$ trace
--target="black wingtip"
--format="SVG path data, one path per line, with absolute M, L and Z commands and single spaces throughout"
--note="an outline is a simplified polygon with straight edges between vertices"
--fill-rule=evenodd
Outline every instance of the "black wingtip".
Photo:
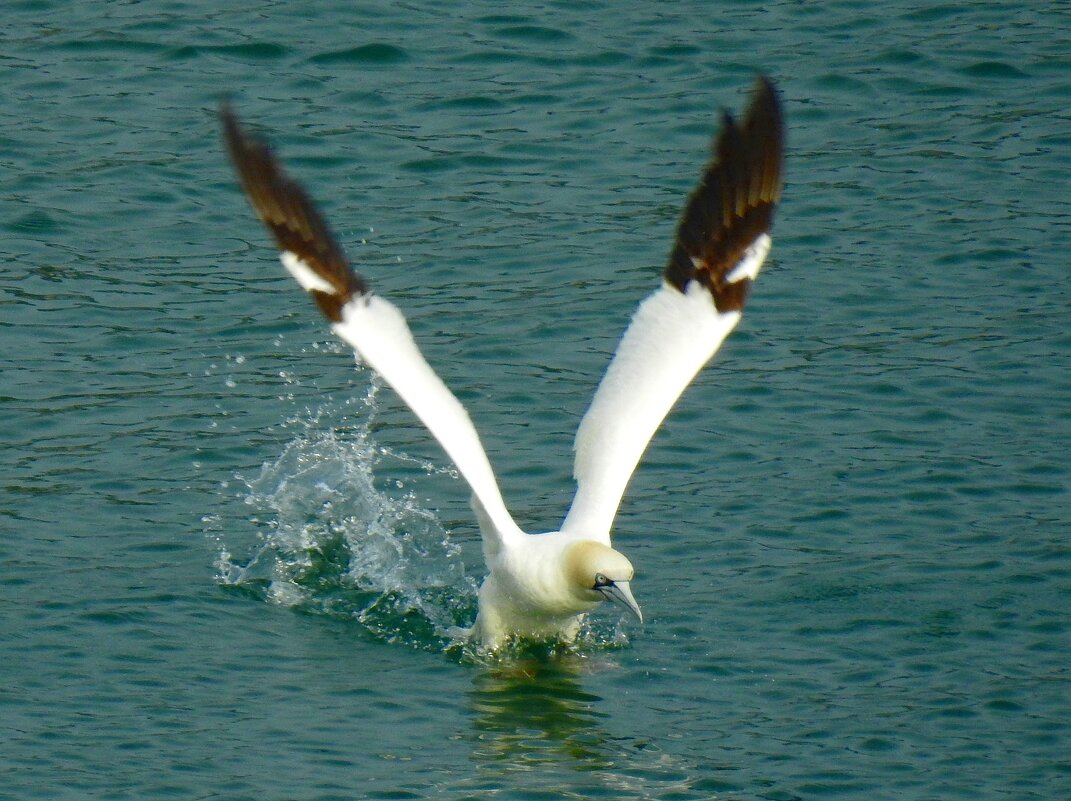
M 369 287 L 350 267 L 344 253 L 312 199 L 300 184 L 288 176 L 268 145 L 241 125 L 230 101 L 224 98 L 218 108 L 225 145 L 250 204 L 271 233 L 282 251 L 291 253 L 332 289 L 330 293 L 307 287 L 321 310 L 331 322 L 340 322 L 342 308 L 353 296 L 369 294 Z
M 723 112 L 721 132 L 713 144 L 714 155 L 699 184 L 688 200 L 678 227 L 675 243 L 665 273 L 666 280 L 683 293 L 691 280 L 699 281 L 709 290 L 719 311 L 742 310 L 750 285 L 750 279 L 727 280 L 747 250 L 761 234 L 769 231 L 782 190 L 784 147 L 784 120 L 777 88 L 768 77 L 759 75 L 751 102 L 741 123 L 737 123 L 729 112 Z

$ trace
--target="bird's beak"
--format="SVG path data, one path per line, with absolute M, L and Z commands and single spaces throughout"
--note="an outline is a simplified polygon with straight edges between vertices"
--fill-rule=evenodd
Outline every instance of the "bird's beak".
M 628 581 L 616 581 L 597 588 L 600 593 L 608 600 L 628 610 L 641 624 L 643 621 L 642 612 L 631 591 Z

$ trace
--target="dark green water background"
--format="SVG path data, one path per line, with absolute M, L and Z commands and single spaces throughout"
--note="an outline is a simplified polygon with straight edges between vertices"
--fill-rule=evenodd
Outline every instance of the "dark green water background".
M 1071 797 L 1071 508 L 1071 348 L 1068 265 L 1071 213 L 1071 14 L 1063 3 L 414 3 L 15 2 L 3 3 L 0 66 L 0 799 L 772 799 L 1059 799 Z M 758 70 L 782 87 L 789 125 L 787 184 L 771 257 L 741 327 L 656 438 L 622 508 L 615 540 L 641 570 L 634 587 L 649 620 L 641 627 L 602 614 L 574 654 L 527 653 L 487 665 L 449 648 L 445 627 L 471 621 L 481 564 L 464 486 L 391 391 L 374 387 L 287 278 L 238 191 L 219 144 L 214 108 L 224 93 L 272 138 L 319 199 L 361 271 L 406 312 L 427 356 L 471 410 L 519 523 L 530 530 L 555 529 L 571 495 L 571 436 L 633 307 L 656 286 L 683 197 L 695 182 L 721 107 L 741 108 Z

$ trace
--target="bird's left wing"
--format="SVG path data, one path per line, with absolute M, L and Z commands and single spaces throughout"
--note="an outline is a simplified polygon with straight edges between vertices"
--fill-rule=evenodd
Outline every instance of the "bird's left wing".
M 740 319 L 748 291 L 771 247 L 769 232 L 782 185 L 783 121 L 777 93 L 770 80 L 761 77 L 743 123 L 738 126 L 727 112 L 710 164 L 684 210 L 662 286 L 638 306 L 576 434 L 574 474 L 579 488 L 561 528 L 563 532 L 609 543 L 609 532 L 628 481 L 655 431 L 692 378 L 711 358 Z
M 244 189 L 256 213 L 271 231 L 279 246 L 283 265 L 313 298 L 337 335 L 354 347 L 360 357 L 393 388 L 434 435 L 469 484 L 494 527 L 483 536 L 497 536 L 503 541 L 522 535 L 507 510 L 479 437 L 464 407 L 429 366 L 416 345 L 402 313 L 393 304 L 375 294 L 353 270 L 314 203 L 301 186 L 286 175 L 268 147 L 244 129 L 229 106 L 221 109 L 224 139 Z

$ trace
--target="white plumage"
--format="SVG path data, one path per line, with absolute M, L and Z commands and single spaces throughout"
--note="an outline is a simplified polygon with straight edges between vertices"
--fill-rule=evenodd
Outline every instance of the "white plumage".
M 306 191 L 284 173 L 269 149 L 244 130 L 229 107 L 222 110 L 225 139 L 247 196 L 279 244 L 283 265 L 316 302 L 338 336 L 345 340 L 401 397 L 438 440 L 471 488 L 488 571 L 479 593 L 479 611 L 472 635 L 484 649 L 495 649 L 511 636 L 573 639 L 585 614 L 609 599 L 643 619 L 630 587 L 634 571 L 627 557 L 611 547 L 610 530 L 624 490 L 651 437 L 692 378 L 707 363 L 739 321 L 750 284 L 757 275 L 771 247 L 769 230 L 782 185 L 783 125 L 776 90 L 763 77 L 742 125 L 726 114 L 713 158 L 685 208 L 662 286 L 640 303 L 579 427 L 575 441 L 577 493 L 559 531 L 534 535 L 521 531 L 509 513 L 477 433 L 465 409 L 424 359 L 401 312 L 357 277 Z

